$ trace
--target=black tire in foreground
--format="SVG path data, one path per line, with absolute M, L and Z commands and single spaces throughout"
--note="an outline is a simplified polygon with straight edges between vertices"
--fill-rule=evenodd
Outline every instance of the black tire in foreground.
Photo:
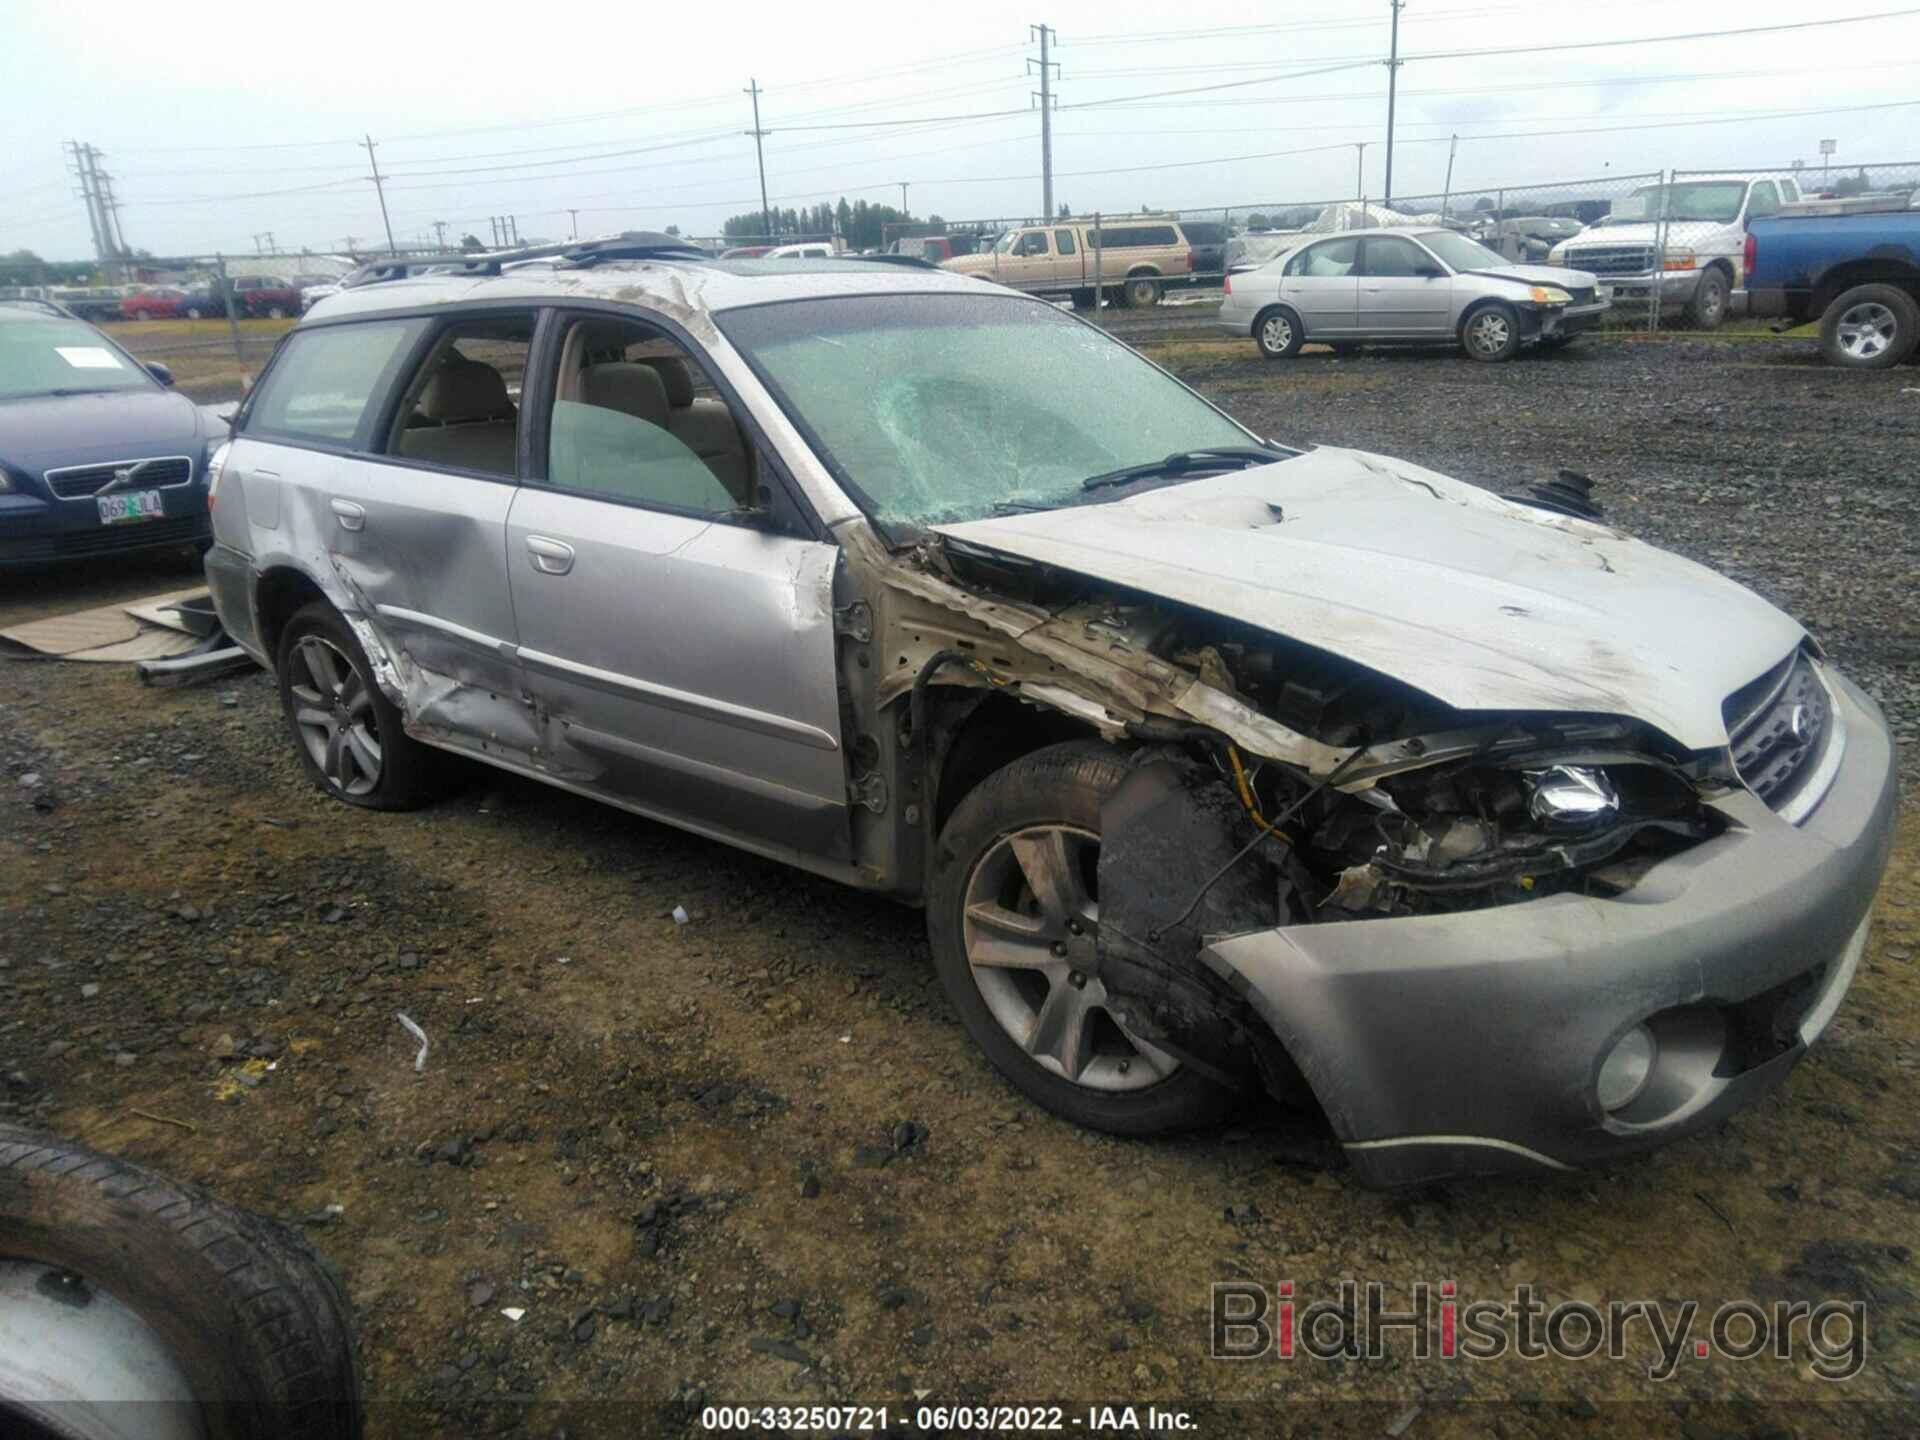
M 1123 756 L 1098 742 L 1074 741 L 1045 748 L 1013 762 L 985 780 L 961 801 L 939 838 L 927 918 L 936 971 L 968 1034 L 1007 1080 L 1041 1106 L 1076 1124 L 1118 1135 L 1145 1136 L 1195 1128 L 1220 1119 L 1236 1103 L 1229 1091 L 1126 1031 L 1106 1005 L 1093 960 L 1097 934 L 1097 862 L 1102 803 L 1127 773 Z
M 349 1303 L 327 1264 L 296 1233 L 275 1221 L 222 1204 L 190 1185 L 68 1142 L 0 1123 L 0 1259 L 37 1263 L 75 1275 L 76 1324 L 82 1323 L 86 1294 L 102 1290 L 152 1329 L 191 1387 L 208 1440 L 353 1440 L 362 1433 L 363 1407 Z M 0 1433 L 7 1432 L 6 1408 L 0 1403 Z
M 276 671 L 285 719 L 298 756 L 314 784 L 333 798 L 372 810 L 411 809 L 429 798 L 443 770 L 439 753 L 404 734 L 401 714 L 373 680 L 372 669 L 356 637 L 332 605 L 317 600 L 298 611 L 285 626 L 278 645 Z
M 1882 369 L 1897 365 L 1920 347 L 1920 304 L 1907 291 L 1889 284 L 1864 284 L 1842 293 L 1823 312 L 1819 331 L 1822 354 L 1829 363 L 1855 369 Z

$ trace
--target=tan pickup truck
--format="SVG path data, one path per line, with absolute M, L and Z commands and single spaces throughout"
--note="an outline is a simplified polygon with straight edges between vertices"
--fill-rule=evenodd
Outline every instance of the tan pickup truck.
M 945 260 L 942 267 L 1034 293 L 1070 295 L 1076 308 L 1093 309 L 1096 281 L 1110 301 L 1135 308 L 1156 305 L 1167 279 L 1188 277 L 1194 270 L 1193 250 L 1176 218 L 1150 215 L 1105 220 L 1098 229 L 1089 221 L 1070 220 L 1013 229 L 1000 236 L 988 252 Z

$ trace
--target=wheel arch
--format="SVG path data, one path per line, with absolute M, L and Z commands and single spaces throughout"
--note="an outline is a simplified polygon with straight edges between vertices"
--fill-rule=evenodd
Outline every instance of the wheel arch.
M 987 693 L 971 686 L 931 686 L 928 695 L 935 758 L 931 766 L 933 791 L 929 835 L 936 839 L 960 803 L 987 778 L 1020 758 L 1063 741 L 1099 738 L 1093 726 L 1051 708 L 1021 702 L 1001 693 Z
M 339 608 L 333 598 L 306 572 L 291 564 L 276 564 L 264 568 L 256 579 L 254 587 L 254 608 L 261 648 L 271 660 L 277 658 L 280 639 L 287 622 L 304 606 L 315 601 L 322 601 Z
M 1294 327 L 1298 333 L 1305 337 L 1307 332 L 1303 319 L 1297 309 L 1285 301 L 1276 300 L 1261 307 L 1255 313 L 1249 326 L 1249 336 L 1257 337 L 1261 326 L 1267 317 L 1277 311 L 1283 311 L 1289 316 Z
M 1885 284 L 1901 289 L 1920 305 L 1920 259 L 1903 259 L 1878 256 L 1869 256 L 1843 262 L 1823 272 L 1813 289 L 1810 314 L 1819 315 L 1846 291 L 1865 284 Z

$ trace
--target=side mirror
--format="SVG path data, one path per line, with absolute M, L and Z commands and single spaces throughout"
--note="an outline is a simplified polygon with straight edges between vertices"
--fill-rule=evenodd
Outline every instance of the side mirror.
M 145 366 L 155 380 L 165 387 L 172 388 L 176 383 L 171 369 L 166 365 L 159 362 L 149 361 Z

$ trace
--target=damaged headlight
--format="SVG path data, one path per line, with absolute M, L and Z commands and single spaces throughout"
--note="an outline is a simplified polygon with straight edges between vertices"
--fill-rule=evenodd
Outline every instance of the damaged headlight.
M 1529 790 L 1529 812 L 1533 819 L 1554 830 L 1578 830 L 1594 828 L 1616 819 L 1620 810 L 1620 799 L 1616 787 L 1605 771 L 1592 767 L 1561 764 L 1544 769 L 1522 772 Z

